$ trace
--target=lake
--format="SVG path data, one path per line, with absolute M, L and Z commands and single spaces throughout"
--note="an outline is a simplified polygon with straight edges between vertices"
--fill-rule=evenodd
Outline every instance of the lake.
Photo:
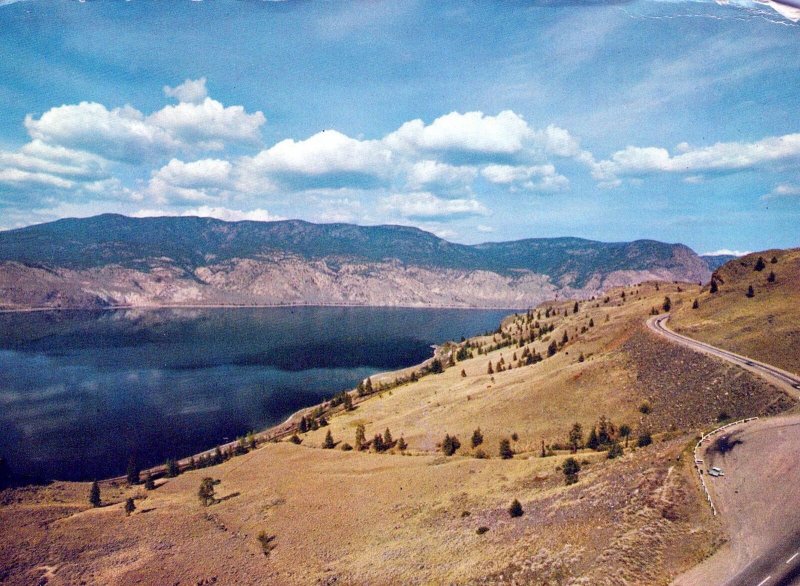
M 414 365 L 431 356 L 431 345 L 496 329 L 507 310 L 299 307 L 291 308 L 173 309 L 14 313 L 0 314 L 0 451 L 15 473 L 44 478 L 85 480 L 122 474 L 132 453 L 143 467 L 161 463 L 168 457 L 185 457 L 252 431 L 258 431 L 285 420 L 293 411 L 319 402 L 377 372 Z

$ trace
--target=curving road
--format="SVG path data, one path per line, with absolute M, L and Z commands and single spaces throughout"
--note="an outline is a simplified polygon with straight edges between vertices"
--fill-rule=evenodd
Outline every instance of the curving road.
M 783 586 L 800 585 L 800 534 L 796 534 L 776 544 L 734 576 L 727 579 L 720 575 L 721 583 L 725 586 Z M 733 363 L 763 378 L 796 398 L 800 398 L 800 376 L 761 362 L 710 345 L 676 333 L 667 328 L 665 324 L 669 318 L 668 314 L 653 317 L 647 320 L 647 326 L 658 334 L 692 349 Z M 786 503 L 792 510 L 796 503 Z
M 800 398 L 800 376 L 791 373 L 778 368 L 732 352 L 718 348 L 679 334 L 667 328 L 665 324 L 669 318 L 669 314 L 648 318 L 647 325 L 650 329 L 667 338 L 697 351 L 729 361 L 751 372 L 760 376 L 788 393 L 795 398 Z

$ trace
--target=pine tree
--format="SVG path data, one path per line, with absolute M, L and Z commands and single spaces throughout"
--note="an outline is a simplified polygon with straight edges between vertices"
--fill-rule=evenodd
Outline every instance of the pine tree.
M 461 377 L 464 378 L 467 376 L 467 375 L 464 369 L 462 369 L 461 372 Z
M 692 306 L 692 309 L 698 309 L 699 307 L 699 303 L 698 299 L 694 299 Z
M 669 312 L 671 309 L 671 302 L 670 297 L 666 296 L 662 305 L 662 308 L 664 312 Z
M 770 262 L 772 263 L 770 264 L 777 264 L 778 260 L 776 256 L 773 256 Z
M 550 344 L 547 349 L 547 356 L 550 357 L 554 356 L 557 352 L 557 346 L 555 340 L 552 340 Z
M 637 441 L 637 447 L 644 447 L 652 443 L 652 437 L 649 431 L 645 430 L 641 430 L 639 434 Z
M 520 503 L 517 499 L 514 499 L 511 505 L 508 510 L 509 515 L 513 518 L 519 517 L 523 515 L 524 513 L 523 509 Z
M 473 449 L 482 444 L 484 440 L 483 435 L 480 428 L 476 428 L 473 433 L 471 439 L 471 446 Z
M 306 433 L 308 430 L 308 424 L 305 415 L 303 415 L 299 423 L 298 428 L 300 433 Z
M 748 288 L 746 295 L 746 297 L 751 298 L 755 297 L 754 296 L 754 290 L 752 285 L 749 285 Z
M 335 447 L 335 445 L 330 429 L 328 429 L 325 438 L 323 445 L 323 449 L 331 449 Z
M 597 450 L 599 446 L 599 442 L 596 429 L 592 426 L 588 439 L 586 443 L 586 447 L 593 450 Z
M 755 265 L 754 268 L 755 271 L 762 271 L 766 266 L 766 264 L 763 258 L 764 257 L 759 256 Z
M 444 440 L 443 440 L 441 448 L 443 453 L 447 456 L 452 456 L 461 446 L 460 442 L 456 436 L 449 436 L 447 433 Z
M 366 442 L 365 431 L 365 426 L 362 424 L 358 424 L 356 428 L 355 435 L 355 448 L 358 450 L 362 450 Z
M 580 465 L 576 459 L 572 457 L 568 457 L 563 463 L 562 468 L 565 478 L 565 483 L 568 485 L 574 484 L 578 482 L 578 475 L 581 469 Z
M 714 294 L 718 292 L 718 287 L 717 282 L 713 277 L 710 283 L 710 293 Z
M 773 283 L 776 281 L 776 277 L 775 273 L 771 271 L 767 279 L 768 282 Z
M 101 499 L 100 488 L 98 482 L 94 481 L 91 486 L 89 496 L 89 502 L 93 507 L 97 507 L 101 506 Z
M 254 433 L 251 431 L 247 433 L 246 439 L 246 443 L 249 450 L 254 450 L 257 446 L 257 442 Z
M 130 516 L 136 509 L 135 503 L 133 498 L 129 497 L 126 501 L 124 508 L 126 515 L 126 516 Z
M 581 447 L 583 439 L 583 434 L 582 425 L 576 421 L 573 425 L 569 433 L 569 443 L 572 453 L 576 453 L 579 448 Z
M 371 394 L 374 392 L 373 385 L 371 378 L 368 377 L 365 384 L 365 388 L 366 394 Z
M 393 439 L 389 428 L 387 427 L 385 431 L 383 436 L 383 440 L 386 445 L 387 449 L 391 447 L 393 443 Z
M 357 386 L 357 393 L 359 397 L 363 397 L 366 393 L 366 391 L 365 386 L 363 381 L 359 381 L 358 385 Z
M 561 342 L 562 345 L 567 344 L 569 340 L 568 335 L 566 330 L 564 330 Z
M 382 452 L 386 449 L 381 434 L 376 434 L 373 439 L 372 443 L 372 447 L 375 452 Z
M 144 488 L 149 491 L 155 489 L 155 485 L 152 477 L 150 473 L 148 471 L 145 475 L 144 484 Z
M 176 461 L 173 459 L 168 459 L 165 464 L 166 474 L 168 478 L 173 478 L 179 475 L 180 471 Z
M 215 490 L 214 486 L 215 484 L 213 479 L 209 477 L 204 477 L 201 481 L 198 492 L 198 496 L 203 506 L 208 506 L 214 503 L 215 499 Z
M 579 309 L 579 305 L 577 301 L 576 301 L 573 307 L 573 313 L 576 314 L 578 313 Z
M 625 438 L 625 447 L 628 447 L 628 440 L 631 433 L 631 427 L 626 424 L 622 424 L 619 428 L 619 432 L 620 436 Z
M 489 361 L 487 370 L 487 374 L 491 375 L 494 374 L 493 366 L 492 365 L 491 361 Z
M 590 328 L 594 327 L 594 323 L 593 318 L 590 318 L 589 323 L 589 328 Z
M 504 438 L 500 440 L 499 449 L 499 456 L 503 459 L 510 459 L 514 457 L 514 453 L 511 447 L 509 439 Z
M 134 485 L 139 484 L 140 480 L 140 472 L 135 456 L 131 456 L 128 461 L 128 465 L 126 475 L 128 485 Z
M 613 459 L 619 457 L 623 455 L 623 450 L 619 443 L 615 439 L 612 443 L 608 452 L 607 457 L 609 459 Z
M 404 439 L 402 434 L 397 443 L 397 446 L 400 451 L 403 451 L 407 449 L 407 443 Z

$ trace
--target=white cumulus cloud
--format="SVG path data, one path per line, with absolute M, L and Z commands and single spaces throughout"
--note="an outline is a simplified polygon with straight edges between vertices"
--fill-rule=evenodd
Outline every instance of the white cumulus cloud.
M 525 143 L 533 134 L 525 119 L 511 110 L 505 110 L 495 116 L 487 115 L 479 111 L 462 113 L 452 112 L 436 119 L 428 126 L 419 118 L 405 123 L 398 129 L 383 139 L 392 149 L 401 150 L 460 151 L 478 153 L 511 154 L 521 151 Z
M 388 213 L 394 213 L 406 218 L 427 219 L 442 218 L 450 216 L 481 216 L 488 215 L 488 211 L 482 203 L 475 199 L 470 198 L 458 199 L 446 199 L 440 198 L 428 192 L 413 192 L 402 194 L 393 194 L 381 199 L 380 204 L 384 211 Z
M 700 172 L 721 172 L 752 168 L 770 164 L 800 159 L 800 133 L 768 137 L 752 142 L 720 142 L 706 147 L 692 147 L 685 143 L 681 144 L 674 155 L 662 147 L 643 147 L 629 146 L 622 150 L 615 152 L 609 159 L 597 162 L 590 162 L 593 176 L 600 181 L 615 181 L 619 176 L 632 175 L 642 175 L 654 173 L 679 173 L 696 174 Z
M 334 130 L 327 130 L 313 135 L 306 140 L 296 141 L 292 139 L 286 139 L 261 152 L 250 160 L 252 167 L 267 173 L 289 174 L 319 176 L 328 174 L 347 173 L 382 175 L 388 172 L 393 153 L 379 141 L 365 141 L 354 139 Z
M 208 95 L 205 76 L 195 80 L 186 79 L 182 84 L 172 87 L 165 85 L 163 89 L 164 93 L 167 97 L 172 97 L 181 102 L 198 103 L 202 102 Z

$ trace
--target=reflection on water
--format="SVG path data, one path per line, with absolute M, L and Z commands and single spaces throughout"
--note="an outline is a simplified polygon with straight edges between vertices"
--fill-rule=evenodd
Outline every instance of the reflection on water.
M 0 314 L 0 456 L 6 456 L 15 472 L 50 478 L 94 479 L 123 473 L 129 455 L 135 453 L 142 464 L 149 465 L 201 451 L 224 440 L 280 422 L 297 409 L 315 403 L 375 372 L 414 364 L 430 356 L 430 344 L 494 329 L 506 311 L 365 308 L 271 308 L 267 309 L 188 309 Z

